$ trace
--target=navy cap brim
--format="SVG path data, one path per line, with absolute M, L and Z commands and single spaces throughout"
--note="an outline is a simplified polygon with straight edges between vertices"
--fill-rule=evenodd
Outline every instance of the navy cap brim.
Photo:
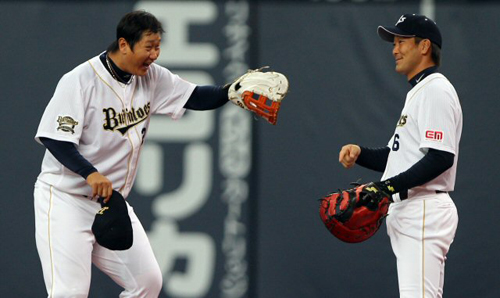
M 377 31 L 378 35 L 384 40 L 389 42 L 393 42 L 394 40 L 394 36 L 405 37 L 415 37 L 415 35 L 409 34 L 403 31 L 399 28 L 398 27 L 382 26 L 378 26 Z

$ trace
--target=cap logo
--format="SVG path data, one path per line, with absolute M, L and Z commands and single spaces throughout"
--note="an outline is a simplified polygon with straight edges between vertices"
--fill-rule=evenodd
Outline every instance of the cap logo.
M 106 206 L 102 208 L 97 212 L 97 214 L 102 215 L 104 215 L 104 212 L 110 208 L 107 206 Z
M 406 20 L 406 16 L 405 18 L 403 14 L 399 19 L 395 25 L 396 26 L 400 23 L 404 22 Z

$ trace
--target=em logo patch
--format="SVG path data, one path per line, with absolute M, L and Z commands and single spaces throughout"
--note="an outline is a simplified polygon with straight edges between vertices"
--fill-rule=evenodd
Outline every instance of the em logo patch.
M 425 133 L 425 138 L 426 140 L 442 142 L 443 140 L 444 135 L 442 131 L 427 130 Z
M 59 116 L 57 120 L 58 124 L 59 122 L 59 128 L 58 126 L 57 130 L 61 130 L 65 132 L 72 132 L 70 133 L 74 134 L 74 129 L 77 124 L 79 123 L 69 116 Z

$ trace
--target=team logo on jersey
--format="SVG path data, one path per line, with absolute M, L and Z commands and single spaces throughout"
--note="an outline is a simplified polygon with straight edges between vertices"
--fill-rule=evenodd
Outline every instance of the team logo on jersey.
M 131 110 L 125 109 L 118 113 L 114 108 L 103 108 L 104 117 L 104 121 L 103 128 L 106 130 L 115 131 L 115 130 L 119 131 L 124 136 L 128 130 L 138 124 L 141 123 L 147 119 L 150 112 L 150 102 L 145 105 L 137 109 L 133 108 Z
M 405 115 L 401 115 L 401 116 L 397 124 L 398 127 L 400 127 L 404 126 L 407 122 L 407 117 L 409 116 Z
M 73 119 L 72 117 L 68 116 L 58 116 L 57 122 L 59 123 L 57 130 L 61 130 L 65 132 L 71 132 L 71 134 L 74 134 L 74 129 L 77 124 L 78 126 L 78 122 Z
M 425 139 L 428 140 L 442 142 L 443 140 L 444 135 L 442 131 L 427 130 L 425 133 Z

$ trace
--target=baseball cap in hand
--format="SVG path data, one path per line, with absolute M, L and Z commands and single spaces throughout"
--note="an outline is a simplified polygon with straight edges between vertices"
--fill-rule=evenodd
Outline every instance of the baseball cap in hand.
M 128 212 L 127 205 L 122 195 L 116 191 L 114 191 L 110 199 L 107 203 L 101 202 L 101 209 L 96 213 L 92 228 L 92 232 L 94 233 L 97 243 L 106 248 L 113 250 L 127 250 L 132 246 L 133 240 L 133 233 L 131 221 Z
M 429 40 L 440 48 L 442 44 L 442 39 L 440 31 L 435 22 L 429 18 L 423 15 L 411 14 L 403 14 L 394 26 L 379 26 L 377 30 L 378 35 L 384 40 L 391 42 L 394 40 L 394 36 L 405 37 L 418 37 Z

